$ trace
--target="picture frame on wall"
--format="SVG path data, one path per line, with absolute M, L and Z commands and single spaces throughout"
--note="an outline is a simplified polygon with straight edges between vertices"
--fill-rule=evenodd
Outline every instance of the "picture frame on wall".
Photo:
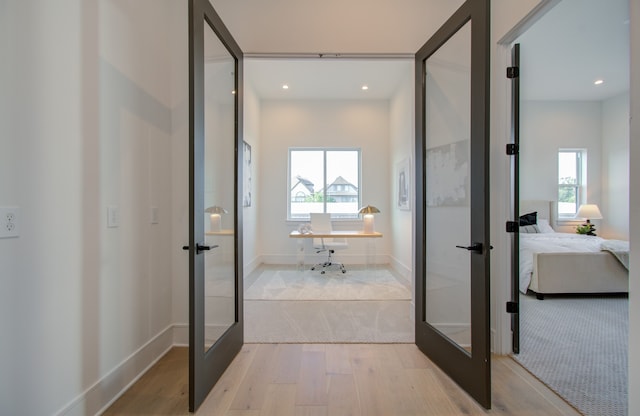
M 411 165 L 410 158 L 406 158 L 396 164 L 396 184 L 397 188 L 396 193 L 396 207 L 401 210 L 411 211 L 411 178 L 410 167 Z
M 252 174 L 251 170 L 252 160 L 251 147 L 248 143 L 243 141 L 243 186 L 242 195 L 243 207 L 250 207 L 252 202 Z

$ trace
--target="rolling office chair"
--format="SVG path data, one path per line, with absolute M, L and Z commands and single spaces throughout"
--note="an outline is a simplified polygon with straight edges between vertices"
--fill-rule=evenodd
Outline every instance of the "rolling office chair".
M 342 273 L 346 273 L 346 269 L 342 263 L 333 263 L 332 256 L 337 249 L 344 249 L 348 247 L 346 239 L 342 238 L 313 238 L 313 248 L 319 253 L 326 251 L 329 253 L 326 261 L 317 264 L 310 268 L 312 270 L 321 269 L 321 274 L 324 274 L 327 269 L 331 267 L 336 267 L 340 269 Z M 313 233 L 330 233 L 332 229 L 330 214 L 318 213 L 311 213 L 311 229 Z

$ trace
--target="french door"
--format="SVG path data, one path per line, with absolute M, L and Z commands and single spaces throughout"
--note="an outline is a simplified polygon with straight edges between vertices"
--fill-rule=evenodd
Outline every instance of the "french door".
M 242 204 L 238 184 L 242 183 L 242 60 L 243 54 L 208 0 L 189 0 L 189 47 L 190 77 L 189 81 L 190 139 L 189 222 L 190 226 L 189 245 L 184 247 L 189 253 L 189 411 L 195 412 L 243 345 L 242 232 Z
M 489 264 L 490 255 L 489 218 L 489 0 L 467 0 L 427 42 L 415 55 L 416 92 L 416 299 L 415 332 L 416 344 L 423 352 L 484 407 L 491 407 L 490 320 Z

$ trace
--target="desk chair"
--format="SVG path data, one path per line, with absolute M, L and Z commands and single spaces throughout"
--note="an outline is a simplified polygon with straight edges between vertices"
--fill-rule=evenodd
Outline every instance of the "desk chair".
M 311 268 L 311 270 L 321 269 L 321 274 L 324 274 L 327 268 L 334 266 L 340 269 L 342 273 L 346 273 L 346 269 L 342 263 L 333 263 L 332 256 L 336 249 L 344 249 L 348 247 L 346 239 L 342 238 L 313 238 L 313 246 L 317 253 L 327 251 L 328 255 L 327 260 L 322 263 L 318 263 Z M 318 213 L 311 213 L 311 230 L 315 233 L 330 233 L 332 229 L 330 214 Z

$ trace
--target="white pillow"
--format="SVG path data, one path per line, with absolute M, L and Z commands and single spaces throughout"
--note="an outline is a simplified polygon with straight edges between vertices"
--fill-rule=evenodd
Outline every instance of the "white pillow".
M 537 222 L 538 228 L 540 233 L 554 233 L 555 231 L 550 225 L 547 219 L 538 219 Z
M 533 224 L 531 225 L 520 226 L 519 228 L 519 232 L 522 233 L 540 233 L 540 231 L 537 225 L 535 224 Z

